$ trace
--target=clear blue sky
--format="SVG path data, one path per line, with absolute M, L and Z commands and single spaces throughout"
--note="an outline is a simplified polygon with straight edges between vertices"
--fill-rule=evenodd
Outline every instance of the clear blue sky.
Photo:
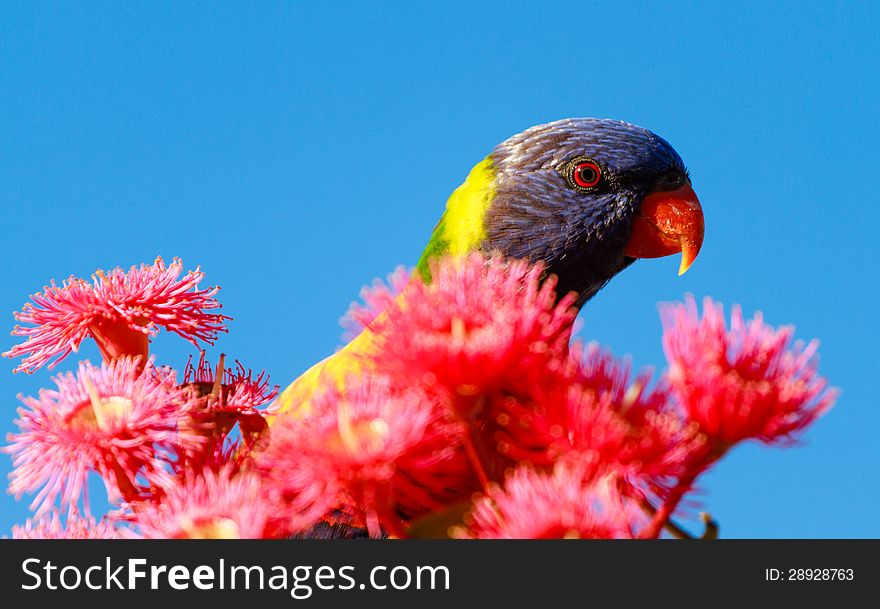
M 614 117 L 640 124 L 666 137 L 686 160 L 706 212 L 707 232 L 703 253 L 685 277 L 676 278 L 677 260 L 641 261 L 621 275 L 586 306 L 582 333 L 643 364 L 663 364 L 656 302 L 680 298 L 688 291 L 764 311 L 770 323 L 796 323 L 800 338 L 821 338 L 822 370 L 843 392 L 836 408 L 809 431 L 803 447 L 781 450 L 751 445 L 739 448 L 703 481 L 705 507 L 720 521 L 725 537 L 880 537 L 877 363 L 878 214 L 878 9 L 870 3 L 732 3 L 724 9 L 707 3 L 415 3 L 266 3 L 239 6 L 185 3 L 105 3 L 81 10 L 72 4 L 4 3 L 0 13 L 0 204 L 2 351 L 13 345 L 11 313 L 50 279 L 177 256 L 190 266 L 201 264 L 234 320 L 217 348 L 255 368 L 267 368 L 282 386 L 338 345 L 338 319 L 363 284 L 403 263 L 414 265 L 449 193 L 497 142 L 533 124 L 570 116 Z M 17 394 L 49 385 L 49 372 L 12 376 L 13 361 L 2 360 L 0 431 L 12 431 Z M 0 536 L 28 515 L 26 503 L 0 496 Z M 192 348 L 164 335 L 154 345 L 160 361 L 180 365 Z M 0 474 L 7 475 L 11 460 L 0 455 Z M 99 359 L 91 345 L 81 354 Z

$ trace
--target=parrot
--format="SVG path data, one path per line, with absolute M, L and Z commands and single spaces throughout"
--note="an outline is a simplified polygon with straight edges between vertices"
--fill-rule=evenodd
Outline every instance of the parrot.
M 501 142 L 471 170 L 462 184 L 452 192 L 417 264 L 415 273 L 429 282 L 431 261 L 442 256 L 462 257 L 474 252 L 544 263 L 545 273 L 557 276 L 557 297 L 574 291 L 578 310 L 616 275 L 639 259 L 681 254 L 679 276 L 690 268 L 703 246 L 704 215 L 683 160 L 666 140 L 646 129 L 619 120 L 587 118 L 569 118 L 534 126 Z M 328 377 L 342 386 L 349 374 L 358 373 L 362 354 L 375 347 L 375 337 L 368 327 L 339 351 L 311 367 L 281 393 L 274 407 L 275 413 L 305 412 L 311 397 Z

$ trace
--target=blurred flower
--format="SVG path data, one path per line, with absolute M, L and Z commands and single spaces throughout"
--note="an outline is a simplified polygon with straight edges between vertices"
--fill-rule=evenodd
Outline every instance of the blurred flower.
M 74 514 L 69 515 L 63 524 L 59 518 L 57 512 L 53 512 L 51 516 L 34 520 L 28 519 L 23 526 L 17 525 L 12 528 L 13 539 L 112 539 L 119 538 L 119 532 L 107 521 L 96 522 L 92 517 L 84 518 Z
M 363 287 L 360 292 L 360 296 L 363 303 L 353 302 L 346 313 L 340 320 L 340 325 L 344 328 L 343 340 L 347 343 L 357 336 L 364 329 L 370 326 L 376 318 L 392 304 L 397 296 L 401 294 L 409 283 L 414 270 L 401 265 L 387 276 L 386 282 L 377 278 L 372 285 Z
M 277 507 L 263 492 L 260 479 L 252 473 L 235 473 L 231 468 L 224 468 L 217 472 L 207 470 L 187 480 L 176 480 L 174 484 L 163 488 L 161 500 L 140 505 L 133 513 L 130 521 L 143 538 L 188 539 L 244 539 L 269 537 L 271 531 L 270 520 Z
M 176 258 L 167 267 L 160 257 L 151 265 L 133 266 L 127 273 L 118 267 L 107 273 L 97 270 L 90 283 L 72 276 L 59 287 L 53 282 L 15 314 L 16 320 L 30 326 L 16 326 L 11 334 L 28 338 L 2 355 L 9 357 L 25 357 L 15 371 L 33 372 L 54 358 L 50 369 L 72 352 L 77 351 L 83 339 L 90 336 L 96 341 L 106 362 L 122 356 L 140 356 L 146 361 L 149 336 L 155 334 L 160 326 L 197 345 L 199 340 L 213 344 L 218 332 L 226 331 L 225 322 L 229 317 L 211 311 L 222 307 L 214 297 L 219 288 L 196 289 L 204 274 L 198 270 L 187 272 L 181 280 L 182 262 Z
M 526 399 L 509 396 L 494 401 L 489 411 L 494 444 L 497 450 L 515 463 L 525 461 L 547 468 L 562 458 L 576 458 L 613 470 L 632 484 L 634 490 L 659 492 L 673 479 L 683 473 L 693 453 L 702 445 L 695 426 L 690 426 L 673 407 L 666 388 L 661 385 L 651 388 L 651 372 L 642 372 L 631 382 L 629 367 L 595 345 L 584 348 L 577 344 L 572 347 L 571 356 L 561 367 L 552 383 L 534 384 Z
M 303 418 L 283 414 L 272 427 L 270 446 L 255 459 L 271 484 L 276 484 L 284 495 L 300 496 L 306 489 L 325 488 L 336 495 L 330 506 L 346 512 L 358 523 L 365 522 L 372 536 L 380 536 L 382 529 L 394 532 L 400 528 L 402 515 L 411 517 L 466 497 L 473 487 L 470 467 L 461 450 L 462 425 L 449 420 L 448 412 L 437 407 L 436 400 L 419 390 L 393 387 L 387 379 L 363 376 L 350 378 L 343 390 L 332 386 L 316 396 L 311 413 Z
M 508 396 L 494 401 L 488 412 L 489 428 L 497 451 L 514 463 L 525 461 L 548 468 L 561 459 L 575 459 L 610 470 L 626 479 L 635 493 L 660 492 L 682 473 L 701 444 L 695 426 L 690 426 L 674 408 L 664 385 L 652 387 L 650 371 L 643 372 L 630 382 L 630 367 L 595 345 L 585 348 L 575 343 L 567 361 L 557 369 L 554 384 L 535 383 L 527 396 Z
M 642 516 L 627 507 L 614 490 L 613 485 L 602 479 L 593 479 L 584 467 L 559 463 L 552 473 L 537 472 L 528 466 L 520 466 L 507 477 L 503 487 L 494 487 L 488 495 L 478 501 L 470 515 L 468 528 L 455 531 L 455 536 L 488 539 L 629 538 L 633 537 L 633 526 Z
M 818 375 L 817 340 L 805 345 L 800 340 L 791 345 L 793 326 L 776 329 L 765 324 L 760 313 L 746 323 L 738 306 L 733 308 L 730 330 L 726 328 L 722 305 L 706 297 L 701 320 L 694 297 L 688 297 L 683 304 L 668 304 L 661 308 L 664 329 L 663 344 L 669 364 L 668 379 L 691 420 L 696 422 L 714 445 L 714 454 L 721 454 L 734 443 L 751 437 L 766 443 L 792 442 L 792 434 L 803 429 L 831 407 L 836 397 L 836 391 L 827 387 L 825 379 Z
M 415 279 L 407 288 L 406 297 L 398 300 L 371 326 L 381 338 L 373 359 L 377 368 L 394 376 L 433 384 L 445 389 L 454 399 L 454 406 L 465 419 L 470 419 L 482 405 L 481 395 L 504 388 L 510 390 L 523 387 L 530 372 L 540 371 L 553 356 L 566 350 L 576 312 L 572 308 L 575 296 L 567 295 L 557 304 L 553 277 L 541 282 L 544 266 L 474 254 L 462 259 L 447 257 L 432 265 L 430 285 Z
M 101 475 L 112 501 L 122 496 L 131 501 L 139 496 L 137 477 L 141 475 L 152 484 L 168 479 L 166 467 L 169 453 L 183 448 L 194 449 L 202 440 L 201 435 L 183 430 L 181 424 L 187 422 L 192 405 L 188 394 L 174 385 L 173 378 L 149 364 L 142 371 L 138 360 L 126 358 L 96 368 L 87 362 L 80 363 L 77 374 L 65 373 L 53 378 L 58 390 L 40 390 L 39 398 L 19 397 L 27 408 L 19 408 L 18 433 L 9 435 L 10 445 L 3 450 L 14 456 L 9 491 L 19 497 L 25 492 L 32 493 L 40 489 L 31 506 L 40 516 L 48 512 L 59 494 L 63 505 L 74 506 L 86 489 L 88 471 L 95 471 Z M 88 514 L 87 495 L 84 505 Z

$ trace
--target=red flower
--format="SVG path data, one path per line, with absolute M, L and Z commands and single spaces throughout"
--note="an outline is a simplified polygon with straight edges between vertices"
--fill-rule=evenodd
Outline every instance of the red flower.
M 197 269 L 178 279 L 182 269 L 182 262 L 176 258 L 167 267 L 160 257 L 151 266 L 132 267 L 127 273 L 118 267 L 107 273 L 97 270 L 90 283 L 72 276 L 59 287 L 53 282 L 41 292 L 32 296 L 33 303 L 26 303 L 21 312 L 15 313 L 16 320 L 30 326 L 15 326 L 12 335 L 28 337 L 25 342 L 15 346 L 3 355 L 7 357 L 25 357 L 15 371 L 33 372 L 54 358 L 50 369 L 72 352 L 77 351 L 83 339 L 90 336 L 96 341 L 106 362 L 122 356 L 140 356 L 146 361 L 149 336 L 155 334 L 161 326 L 197 345 L 199 340 L 213 344 L 218 332 L 226 331 L 225 322 L 230 317 L 209 312 L 222 307 L 214 297 L 219 288 L 196 289 L 204 274 Z
M 455 536 L 462 537 L 493 539 L 611 538 L 632 538 L 635 523 L 641 518 L 640 514 L 628 507 L 607 480 L 593 478 L 581 467 L 559 464 L 552 473 L 542 473 L 522 465 L 506 478 L 504 488 L 494 487 L 489 494 L 478 501 L 470 515 L 470 527 L 466 530 L 458 530 Z
M 474 488 L 469 464 L 461 449 L 462 426 L 450 420 L 447 412 L 421 390 L 392 388 L 387 379 L 363 376 L 350 378 L 343 390 L 330 388 L 315 396 L 312 411 L 306 417 L 283 416 L 271 427 L 270 446 L 256 457 L 261 469 L 283 495 L 299 496 L 307 489 L 319 488 L 335 495 L 329 507 L 341 509 L 358 523 L 365 522 L 373 536 L 379 536 L 383 529 L 396 533 L 402 528 L 401 515 L 412 517 L 461 499 Z
M 279 509 L 271 499 L 264 494 L 260 480 L 255 474 L 246 472 L 238 473 L 228 467 L 216 472 L 207 470 L 186 480 L 178 480 L 163 489 L 161 501 L 140 505 L 129 520 L 144 538 L 188 539 L 241 539 L 270 537 L 272 532 L 271 521 Z
M 57 512 L 53 512 L 51 516 L 35 520 L 28 519 L 23 526 L 17 525 L 12 528 L 13 539 L 112 539 L 119 538 L 119 533 L 109 522 L 103 521 L 96 523 L 94 519 L 81 517 L 75 514 L 69 514 L 63 524 L 59 518 Z
M 542 282 L 543 266 L 475 254 L 463 259 L 448 257 L 432 265 L 430 285 L 414 279 L 403 297 L 399 299 L 372 326 L 381 338 L 373 359 L 377 368 L 394 376 L 438 385 L 453 396 L 456 409 L 465 419 L 470 419 L 481 407 L 480 395 L 501 389 L 512 390 L 523 387 L 530 371 L 539 370 L 554 356 L 566 350 L 576 312 L 572 308 L 574 295 L 565 296 L 558 304 L 554 290 L 555 277 Z
M 567 361 L 557 364 L 556 376 L 546 376 L 553 382 L 535 383 L 528 395 L 507 396 L 494 400 L 489 412 L 487 429 L 492 435 L 496 449 L 513 463 L 526 461 L 538 466 L 550 467 L 560 459 L 573 459 L 594 464 L 624 477 L 636 493 L 659 492 L 684 471 L 693 452 L 700 447 L 700 440 L 673 406 L 663 385 L 649 389 L 651 382 L 650 371 L 642 372 L 631 382 L 629 367 L 595 345 L 585 348 L 575 344 Z
M 236 359 L 236 369 L 222 368 L 226 357 L 221 355 L 220 362 L 216 368 L 209 365 L 202 350 L 198 363 L 194 367 L 191 356 L 185 367 L 183 385 L 192 390 L 200 405 L 192 412 L 203 433 L 211 439 L 215 445 L 220 445 L 237 423 L 245 445 L 251 448 L 267 427 L 266 416 L 267 410 L 261 408 L 277 396 L 279 387 L 269 385 L 269 377 L 265 370 L 255 377 L 251 369 L 247 369 Z M 217 372 L 222 369 L 220 379 L 216 378 Z M 212 448 L 206 444 L 206 450 Z
M 818 375 L 816 351 L 819 343 L 815 340 L 805 346 L 800 340 L 792 345 L 793 327 L 788 326 L 775 329 L 765 324 L 759 312 L 749 323 L 744 321 L 739 307 L 733 307 L 730 330 L 726 328 L 722 306 L 707 297 L 704 301 L 703 318 L 699 317 L 695 300 L 691 296 L 682 304 L 669 304 L 661 308 L 664 330 L 663 342 L 669 365 L 668 379 L 691 420 L 696 422 L 714 445 L 714 454 L 719 454 L 737 442 L 749 438 L 755 438 L 766 443 L 791 442 L 793 434 L 803 429 L 831 407 L 836 397 L 836 391 L 827 387 L 825 379 Z
M 116 500 L 121 496 L 130 501 L 138 499 L 142 493 L 137 478 L 142 475 L 151 484 L 167 481 L 170 454 L 183 450 L 194 450 L 202 441 L 201 435 L 185 430 L 192 406 L 188 394 L 174 385 L 173 378 L 149 364 L 142 371 L 138 360 L 124 358 L 97 368 L 86 362 L 80 364 L 77 374 L 67 373 L 53 378 L 58 390 L 41 390 L 39 398 L 20 397 L 27 408 L 19 408 L 18 433 L 10 435 L 10 445 L 3 450 L 14 457 L 9 491 L 19 497 L 22 493 L 39 491 L 31 506 L 36 509 L 38 517 L 48 512 L 59 494 L 63 505 L 74 506 L 86 488 L 88 471 L 95 471 L 101 474 L 111 500 Z M 85 507 L 88 514 L 87 496 Z

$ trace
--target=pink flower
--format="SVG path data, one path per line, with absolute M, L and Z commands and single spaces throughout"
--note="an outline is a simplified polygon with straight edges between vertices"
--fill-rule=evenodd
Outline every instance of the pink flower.
M 316 396 L 310 414 L 303 417 L 284 415 L 271 427 L 270 446 L 255 458 L 266 477 L 286 495 L 299 496 L 307 489 L 322 488 L 336 496 L 329 507 L 340 508 L 356 522 L 365 522 L 373 536 L 379 536 L 383 528 L 396 534 L 402 527 L 401 515 L 412 517 L 466 497 L 474 487 L 469 464 L 461 450 L 462 425 L 449 419 L 449 414 L 425 393 L 416 389 L 393 388 L 387 379 L 363 376 L 350 378 L 343 390 L 329 388 Z
M 41 292 L 32 296 L 33 303 L 26 303 L 21 312 L 15 313 L 16 320 L 29 326 L 15 326 L 12 335 L 28 337 L 25 342 L 15 346 L 3 355 L 7 357 L 25 357 L 15 371 L 33 372 L 54 358 L 50 369 L 72 352 L 77 351 L 83 339 L 90 336 L 96 341 L 106 362 L 125 355 L 142 357 L 146 362 L 149 337 L 157 332 L 159 325 L 197 345 L 199 340 L 212 344 L 219 332 L 226 331 L 225 322 L 230 317 L 209 312 L 222 307 L 214 297 L 219 288 L 196 289 L 204 274 L 197 269 L 189 272 L 181 279 L 182 262 L 176 258 L 167 267 L 161 258 L 157 258 L 153 265 L 133 267 L 127 272 L 118 267 L 107 273 L 97 270 L 90 283 L 72 276 L 59 287 L 53 282 Z
M 160 501 L 143 504 L 134 511 L 130 520 L 144 538 L 175 539 L 248 539 L 269 537 L 272 531 L 271 520 L 278 508 L 271 499 L 264 494 L 259 477 L 252 473 L 245 472 L 237 473 L 228 467 L 216 472 L 207 470 L 186 480 L 177 479 L 174 483 L 164 488 Z
M 803 429 L 831 407 L 836 397 L 836 390 L 826 388 L 826 380 L 818 375 L 816 351 L 819 343 L 815 340 L 805 346 L 800 340 L 792 345 L 793 327 L 788 326 L 775 329 L 765 324 L 759 312 L 749 323 L 744 321 L 739 307 L 733 307 L 730 330 L 726 328 L 722 306 L 706 297 L 701 320 L 694 298 L 689 296 L 683 304 L 668 304 L 661 308 L 664 329 L 663 344 L 669 364 L 668 379 L 691 420 L 696 422 L 714 445 L 716 456 L 737 442 L 751 437 L 766 443 L 792 442 L 792 434 Z
M 131 501 L 140 497 L 137 476 L 143 476 L 150 484 L 167 480 L 167 463 L 171 452 L 185 449 L 194 450 L 202 440 L 201 436 L 185 429 L 192 406 L 188 394 L 174 385 L 173 378 L 149 364 L 140 372 L 140 362 L 125 357 L 97 368 L 86 362 L 80 363 L 77 374 L 67 373 L 53 378 L 58 390 L 40 390 L 39 398 L 19 397 L 27 408 L 19 408 L 18 433 L 9 435 L 10 445 L 3 450 L 13 456 L 13 469 L 9 490 L 18 497 L 39 490 L 31 506 L 39 517 L 49 511 L 56 498 L 60 496 L 62 505 L 74 506 L 85 491 L 88 471 L 95 471 L 101 475 L 112 501 L 122 496 Z M 85 509 L 88 514 L 88 500 L 85 496 Z
M 468 420 L 480 409 L 480 395 L 503 389 L 508 391 L 527 386 L 526 377 L 545 366 L 552 357 L 565 351 L 576 314 L 572 307 L 574 296 L 570 294 L 557 303 L 554 289 L 555 277 L 542 282 L 543 266 L 515 260 L 487 259 L 478 253 L 464 259 L 446 258 L 432 265 L 430 285 L 415 278 L 409 286 L 404 297 L 396 301 L 372 326 L 382 340 L 373 358 L 377 368 L 396 376 L 437 385 L 454 397 L 456 411 Z
M 506 478 L 503 488 L 495 487 L 484 497 L 478 501 L 470 515 L 469 529 L 456 531 L 455 536 L 488 539 L 616 538 L 632 538 L 635 524 L 642 517 L 625 504 L 608 481 L 601 479 L 593 479 L 583 467 L 561 464 L 551 473 L 542 473 L 522 465 Z
M 13 539 L 114 539 L 119 538 L 119 533 L 109 522 L 103 521 L 96 523 L 92 517 L 86 518 L 73 514 L 68 516 L 65 523 L 61 522 L 56 511 L 49 517 L 45 517 L 35 520 L 28 519 L 23 526 L 18 525 L 13 527 L 12 531 Z
M 363 287 L 359 293 L 363 303 L 353 302 L 346 313 L 340 320 L 340 325 L 344 328 L 343 339 L 347 344 L 364 329 L 370 326 L 377 317 L 390 306 L 399 295 L 403 292 L 410 281 L 413 273 L 413 269 L 408 269 L 401 264 L 391 273 L 387 277 L 385 283 L 380 279 L 374 280 L 373 285 Z
M 216 369 L 208 363 L 202 350 L 198 363 L 194 367 L 191 357 L 185 367 L 183 384 L 193 392 L 200 405 L 193 413 L 205 433 L 217 442 L 222 442 L 233 427 L 238 424 L 243 440 L 251 448 L 268 426 L 265 417 L 267 410 L 260 409 L 278 395 L 279 386 L 269 386 L 269 377 L 265 370 L 255 377 L 252 370 L 247 369 L 236 359 L 236 369 L 222 368 L 226 357 L 221 354 L 220 361 Z M 217 372 L 222 369 L 221 379 L 216 379 Z

